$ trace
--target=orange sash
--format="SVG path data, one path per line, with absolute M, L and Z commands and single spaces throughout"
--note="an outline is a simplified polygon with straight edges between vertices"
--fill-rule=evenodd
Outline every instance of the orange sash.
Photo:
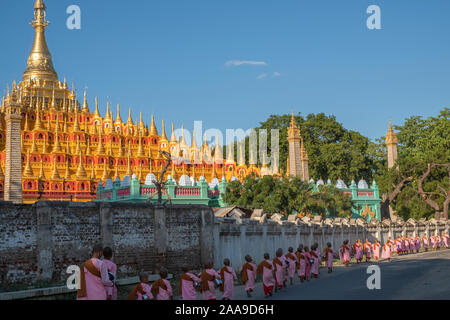
M 129 300 L 135 300 L 135 298 L 138 292 L 142 295 L 145 293 L 144 291 L 141 283 L 139 283 L 132 291 L 129 296 L 128 299 Z
M 266 260 L 262 261 L 258 266 L 257 269 L 257 273 L 259 274 L 263 274 L 263 269 L 264 267 L 269 269 L 272 270 L 272 265 L 268 262 Z
M 278 269 L 277 270 L 277 265 L 281 266 L 282 268 L 283 264 L 278 258 L 279 257 L 277 257 L 273 260 L 275 273 Z
M 186 273 L 185 273 L 181 276 L 180 280 L 179 293 L 182 294 L 182 284 L 183 286 L 182 280 L 193 282 L 195 281 Z
M 223 292 L 224 290 L 224 286 L 225 272 L 229 273 L 230 275 L 231 273 L 225 265 L 220 271 L 220 273 L 219 273 L 222 280 L 222 284 L 221 284 L 219 289 Z
M 152 294 L 156 296 L 157 295 L 159 294 L 159 289 L 161 288 L 165 290 L 167 290 L 167 287 L 163 279 L 159 279 L 153 283 L 151 289 Z
M 242 279 L 242 283 L 245 284 L 248 280 L 248 275 L 247 270 L 253 271 L 253 266 L 248 262 L 244 264 L 242 268 L 241 275 Z
M 82 298 L 87 296 L 86 285 L 85 274 L 84 270 L 85 268 L 92 274 L 97 277 L 101 278 L 101 273 L 95 266 L 92 261 L 92 259 L 91 259 L 87 261 L 81 266 L 80 273 L 80 289 L 79 289 L 77 294 L 78 298 Z
M 332 249 L 331 249 L 327 247 L 326 249 L 325 247 L 324 254 L 324 261 L 327 261 L 328 259 L 328 254 L 333 252 Z
M 201 279 L 201 289 L 204 291 L 208 291 L 209 289 L 209 285 L 208 281 L 214 281 L 215 277 L 204 270 L 201 275 L 200 277 Z

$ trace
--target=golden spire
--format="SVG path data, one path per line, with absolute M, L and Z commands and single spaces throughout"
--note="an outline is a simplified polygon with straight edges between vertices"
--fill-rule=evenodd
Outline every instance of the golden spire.
M 45 178 L 45 174 L 43 166 L 43 160 L 41 156 L 40 169 L 40 171 L 38 179 L 40 180 L 44 180 Z
M 101 118 L 98 107 L 98 99 L 99 98 L 95 97 L 95 112 L 94 117 L 97 118 Z
M 94 181 L 97 180 L 95 170 L 95 166 L 93 163 L 91 167 L 91 175 L 90 179 Z
M 212 179 L 213 178 L 218 178 L 216 170 L 216 163 L 214 160 L 213 165 Z
M 154 119 L 154 115 L 152 115 L 152 117 L 150 131 L 149 135 L 152 136 L 158 136 L 158 132 L 156 127 Z
M 115 125 L 120 124 L 124 123 L 123 122 L 120 115 L 120 106 L 121 105 L 117 104 L 117 113 L 115 123 Z
M 197 146 L 195 136 L 195 127 L 193 130 L 192 139 L 191 150 L 196 150 L 197 148 Z
M 223 157 L 222 146 L 219 145 L 219 138 L 217 135 L 216 140 L 216 144 L 214 154 L 214 161 L 218 163 L 218 164 L 222 164 L 223 162 Z
M 140 157 L 145 157 L 145 154 L 142 143 L 142 137 L 143 136 L 139 135 L 139 144 L 137 156 Z
M 51 109 L 52 111 L 56 110 L 55 97 L 55 91 L 53 86 L 53 88 L 52 96 Z
M 107 169 L 107 164 L 105 160 L 104 164 L 104 168 L 101 180 L 105 182 L 109 179 L 110 179 L 110 177 L 109 173 Z
M 55 137 L 56 138 L 54 146 L 52 150 L 52 153 L 56 154 L 57 153 L 62 153 L 61 147 L 59 139 L 59 135 L 58 132 L 56 132 Z
M 63 133 L 68 133 L 67 119 L 66 115 L 65 117 L 63 113 Z
M 29 129 L 28 114 L 27 112 L 25 116 L 24 131 L 30 131 Z
M 82 110 L 83 113 L 89 113 L 89 110 L 87 100 L 87 94 L 85 90 L 84 94 L 84 98 Z
M 74 154 L 80 154 L 81 151 L 80 140 L 79 136 L 77 136 L 77 141 L 76 148 Z
M 88 156 L 90 156 L 92 154 L 91 147 L 91 139 L 87 139 L 86 154 Z
M 118 161 L 116 160 L 115 164 L 115 168 L 114 181 L 118 180 L 117 179 L 117 178 L 121 179 L 120 178 L 118 171 Z
M 36 118 L 34 127 L 33 131 L 43 130 L 41 119 L 39 104 L 37 101 L 36 116 Z
M 97 155 L 104 155 L 105 153 L 105 149 L 103 145 L 102 137 L 99 133 L 98 137 L 99 141 L 98 140 Z
M 66 144 L 66 153 L 67 155 L 71 155 L 72 154 L 70 145 L 69 140 L 67 137 Z
M 32 79 L 37 79 L 44 80 L 48 82 L 56 82 L 58 77 L 54 69 L 51 55 L 46 42 L 45 35 L 45 30 L 50 23 L 46 20 L 46 7 L 43 0 L 36 0 L 34 7 L 34 18 L 31 24 L 35 30 L 35 34 L 34 43 L 27 61 L 27 68 L 23 75 L 23 81 L 28 81 Z
M 145 127 L 142 116 L 142 112 L 140 112 L 139 128 L 141 134 L 143 135 L 145 130 Z
M 177 142 L 176 139 L 174 131 L 174 124 L 172 121 L 172 129 L 171 138 L 170 142 L 172 143 L 176 143 Z
M 74 120 L 73 131 L 74 133 L 82 131 L 80 129 L 78 118 L 78 113 L 77 109 L 75 109 Z
M 127 164 L 127 172 L 126 174 L 131 178 L 133 174 L 131 167 L 131 162 L 130 155 L 128 155 Z
M 110 103 L 108 100 L 107 105 L 107 107 L 104 119 L 106 121 L 110 121 L 112 120 L 110 112 Z
M 61 179 L 57 168 L 57 159 L 58 158 L 54 157 L 53 169 L 52 174 L 50 179 L 53 180 L 57 180 Z
M 165 123 L 163 119 L 162 122 L 162 128 L 161 141 L 168 141 L 165 130 Z
M 134 124 L 133 120 L 132 119 L 131 112 L 131 108 L 129 108 L 129 114 L 127 122 L 128 127 L 129 126 L 133 126 Z
M 386 143 L 387 145 L 398 144 L 398 139 L 392 127 L 392 122 L 390 119 L 389 124 L 389 129 L 387 134 L 386 135 Z
M 79 158 L 79 162 L 76 174 L 76 179 L 79 180 L 87 180 L 88 178 L 83 164 L 82 153 L 80 149 Z
M 30 162 L 30 152 L 28 149 L 27 156 L 27 162 L 24 170 L 23 175 L 25 178 L 30 178 L 34 177 L 34 175 Z
M 33 139 L 31 149 L 31 153 L 34 154 L 39 153 L 37 147 L 35 138 L 35 134 L 33 134 Z

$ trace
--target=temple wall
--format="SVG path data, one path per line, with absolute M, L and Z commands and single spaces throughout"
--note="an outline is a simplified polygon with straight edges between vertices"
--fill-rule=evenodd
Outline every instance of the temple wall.
M 376 239 L 383 244 L 389 238 L 394 239 L 401 235 L 412 236 L 418 235 L 422 237 L 425 233 L 429 236 L 449 232 L 450 221 L 446 221 L 406 222 L 392 223 L 391 221 L 366 223 L 361 220 L 337 220 L 328 219 L 324 221 L 312 221 L 296 219 L 295 222 L 266 220 L 264 216 L 260 219 L 248 219 L 220 218 L 216 217 L 214 225 L 214 256 L 216 269 L 223 264 L 223 258 L 230 258 L 233 267 L 237 270 L 244 262 L 244 258 L 247 254 L 251 255 L 255 262 L 261 262 L 266 251 L 273 258 L 277 248 L 282 248 L 286 254 L 288 247 L 293 247 L 295 251 L 299 244 L 310 247 L 314 243 L 318 242 L 321 252 L 329 241 L 336 252 L 346 238 L 353 244 L 359 238 L 363 243 L 367 237 L 372 242 Z
M 270 221 L 264 216 L 251 219 L 217 218 L 208 206 L 198 205 L 175 205 L 164 207 L 143 203 L 92 203 L 40 202 L 33 205 L 15 205 L 4 201 L 0 205 L 0 289 L 15 284 L 30 284 L 38 280 L 50 281 L 55 284 L 64 282 L 67 278 L 66 270 L 69 265 L 80 265 L 89 258 L 93 244 L 100 243 L 113 248 L 120 278 L 136 276 L 140 271 L 154 272 L 159 266 L 165 266 L 175 277 L 180 274 L 183 266 L 190 266 L 193 271 L 200 270 L 204 263 L 213 260 L 217 269 L 221 266 L 224 258 L 231 258 L 232 266 L 237 269 L 242 265 L 245 255 L 250 254 L 257 263 L 262 259 L 265 252 L 271 253 L 271 258 L 279 247 L 286 251 L 291 245 L 295 250 L 300 243 L 310 246 L 317 241 L 322 251 L 327 242 L 331 242 L 335 251 L 346 238 L 352 242 L 358 239 L 377 239 L 382 243 L 390 237 L 394 238 L 400 235 L 410 236 L 448 232 L 450 221 L 418 221 L 408 220 L 408 222 L 374 221 L 367 223 L 360 219 L 327 219 L 323 222 L 319 217 L 298 219 L 291 215 L 288 221 L 282 221 L 275 214 Z
M 55 283 L 63 282 L 67 279 L 66 268 L 71 265 L 80 265 L 89 258 L 94 244 L 99 243 L 114 248 L 114 260 L 118 266 L 119 277 L 132 277 L 142 271 L 153 272 L 160 266 L 165 266 L 174 274 L 180 273 L 182 266 L 187 265 L 199 270 L 203 263 L 212 259 L 213 249 L 213 224 L 214 218 L 212 210 L 206 206 L 193 206 L 175 205 L 164 208 L 146 204 L 113 204 L 54 202 L 40 202 L 33 205 L 15 205 L 3 202 L 0 206 L 0 288 L 15 284 L 29 284 L 41 279 Z

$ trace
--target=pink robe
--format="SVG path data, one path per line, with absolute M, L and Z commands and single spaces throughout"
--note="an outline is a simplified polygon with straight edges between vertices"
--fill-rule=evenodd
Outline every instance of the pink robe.
M 107 259 L 103 259 L 103 263 L 106 265 L 107 269 L 108 272 L 111 273 L 116 277 L 117 273 L 117 265 L 111 261 Z M 107 296 L 111 296 L 112 298 L 112 300 L 117 300 L 117 288 L 115 285 L 111 287 L 110 286 L 106 287 Z
M 222 298 L 230 299 L 231 300 L 233 299 L 234 285 L 234 281 L 238 279 L 237 278 L 234 269 L 228 266 L 226 268 L 231 273 L 225 272 L 224 273 L 224 277 L 223 282 L 224 286 L 224 290 L 222 294 Z
M 443 238 L 443 244 L 445 248 L 448 248 L 449 246 L 449 237 L 448 235 L 444 235 Z
M 359 244 L 354 247 L 355 249 L 355 259 L 357 260 L 361 260 L 363 257 L 363 249 L 362 245 L 359 245 Z
M 389 245 L 385 245 L 384 247 L 383 245 L 382 254 L 382 258 L 385 259 L 390 259 L 391 255 L 391 249 Z
M 203 291 L 202 294 L 203 300 L 215 300 L 216 298 L 216 292 L 215 283 L 212 281 L 208 281 L 209 290 Z M 206 272 L 211 275 L 218 279 L 220 279 L 220 275 L 213 269 L 206 269 Z
M 171 298 L 173 295 L 172 288 L 169 281 L 165 279 L 163 279 L 164 282 L 167 288 L 167 290 L 164 290 L 164 289 L 160 287 L 159 289 L 159 293 L 157 295 L 156 299 L 159 300 L 170 300 L 170 296 Z
M 368 242 L 363 245 L 363 246 L 366 256 L 367 259 L 370 259 L 371 257 L 372 246 L 370 242 Z
M 264 260 L 267 262 L 271 265 L 272 265 L 272 269 L 269 269 L 265 267 L 263 269 L 263 278 L 262 276 L 263 284 L 267 287 L 274 286 L 274 282 L 273 271 L 274 269 L 272 261 L 268 260 Z
M 248 291 L 253 291 L 255 287 L 255 285 L 257 274 L 257 267 L 254 263 L 250 263 L 250 264 L 253 268 L 253 270 L 251 270 L 247 269 L 247 277 L 248 279 L 245 284 L 245 290 Z M 242 266 L 239 270 L 239 273 L 243 272 L 242 271 Z
M 294 278 L 296 269 L 296 266 L 297 260 L 294 254 L 292 254 L 294 257 L 294 259 L 288 258 L 286 256 L 286 260 L 289 261 L 288 271 L 288 275 L 290 279 Z
M 415 250 L 418 251 L 420 250 L 420 238 L 417 237 L 415 240 Z
M 428 249 L 429 245 L 429 241 L 427 237 L 423 237 L 425 238 L 422 238 L 423 247 L 426 249 Z
M 378 260 L 380 256 L 380 244 L 378 243 L 374 243 L 372 246 L 372 248 L 373 254 L 376 260 Z
M 106 287 L 112 287 L 113 283 L 109 279 L 109 277 L 106 265 L 100 260 L 92 257 L 92 261 L 95 267 L 99 270 L 101 274 L 101 278 L 98 277 L 92 274 L 85 268 L 84 269 L 85 274 L 86 290 L 87 296 L 82 298 L 77 298 L 77 300 L 107 300 Z M 80 272 L 84 272 L 81 269 Z
M 147 283 L 140 282 L 142 289 L 146 295 L 147 295 L 149 299 L 153 299 L 153 296 L 151 292 L 151 285 L 150 285 Z M 136 292 L 137 300 L 143 300 L 142 294 L 138 292 Z
M 287 265 L 285 261 L 285 257 L 283 256 L 279 257 L 278 258 L 282 264 L 281 266 L 277 264 L 276 266 L 275 264 L 275 262 L 273 262 L 274 267 L 276 267 L 275 276 L 276 281 L 279 287 L 284 285 L 286 281 L 286 271 Z
M 310 253 L 308 252 L 304 252 L 304 255 L 306 259 L 305 275 L 308 279 L 310 277 L 311 269 L 312 265 L 310 261 L 312 258 Z
M 433 235 L 432 237 L 430 237 L 431 246 L 434 250 L 436 247 L 435 238 Z
M 297 269 L 298 275 L 300 277 L 305 277 L 306 275 L 306 264 L 307 266 L 306 258 L 305 253 L 302 253 L 305 257 L 304 259 L 299 259 L 299 269 Z
M 193 274 L 191 273 L 185 273 L 195 282 L 185 280 L 181 280 L 182 292 L 182 300 L 196 300 L 197 298 L 197 294 L 194 286 L 194 282 L 200 283 L 201 279 Z
M 324 257 L 325 259 L 326 264 L 327 268 L 331 269 L 333 267 L 333 263 L 334 257 L 335 252 L 330 248 L 331 251 L 326 254 L 328 255 Z
M 342 245 L 341 248 L 339 250 L 339 254 L 341 263 L 346 263 L 350 262 L 350 251 L 347 245 L 347 249 L 343 250 L 343 249 Z
M 316 256 L 315 258 L 315 256 L 311 254 L 311 257 L 313 260 L 314 261 L 311 267 L 311 272 L 312 274 L 317 275 L 319 274 L 319 270 L 320 256 Z M 316 252 L 316 251 L 313 252 L 317 255 Z

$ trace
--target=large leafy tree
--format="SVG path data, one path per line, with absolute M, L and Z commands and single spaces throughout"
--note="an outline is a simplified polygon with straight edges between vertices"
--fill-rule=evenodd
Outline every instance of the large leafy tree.
M 366 137 L 357 132 L 345 129 L 342 124 L 338 122 L 334 116 L 328 116 L 323 113 L 317 114 L 309 114 L 305 118 L 299 114 L 294 118 L 301 131 L 309 157 L 309 164 L 310 176 L 317 180 L 317 178 L 330 179 L 334 181 L 340 178 L 346 181 L 363 178 L 368 181 L 372 180 L 373 171 L 375 167 L 374 159 L 371 152 L 375 147 L 373 143 Z M 266 129 L 268 133 L 270 143 L 270 129 L 279 129 L 279 154 L 280 166 L 285 173 L 286 168 L 288 153 L 287 128 L 289 127 L 291 119 L 291 115 L 272 115 L 265 121 L 261 123 L 258 129 Z
M 399 141 L 397 166 L 391 169 L 387 169 L 385 138 L 379 139 L 374 156 L 377 160 L 377 168 L 375 178 L 384 196 L 382 206 L 385 217 L 389 204 L 404 220 L 412 217 L 418 219 L 423 218 L 447 216 L 450 199 L 450 109 L 444 108 L 438 116 L 425 119 L 416 116 L 406 119 L 403 125 L 395 127 Z

